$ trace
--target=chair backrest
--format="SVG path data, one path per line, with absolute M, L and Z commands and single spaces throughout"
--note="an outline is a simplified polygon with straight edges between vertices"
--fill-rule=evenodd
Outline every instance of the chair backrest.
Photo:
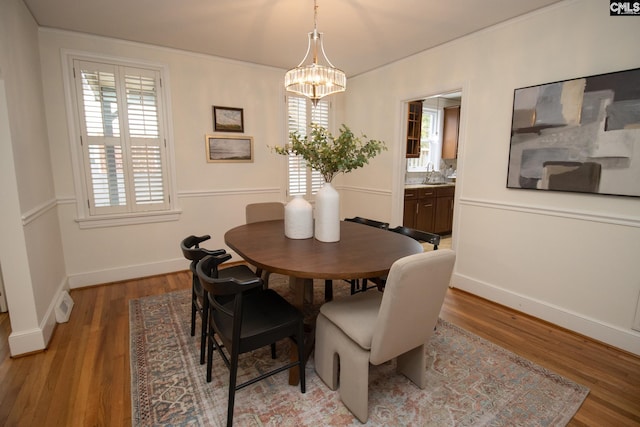
M 390 231 L 405 235 L 414 239 L 415 240 L 429 243 L 433 245 L 435 250 L 437 250 L 440 243 L 441 236 L 437 234 L 432 233 L 411 228 L 407 227 L 400 226 L 390 229 Z
M 209 300 L 213 307 L 231 317 L 234 317 L 234 312 L 224 305 L 224 302 L 228 302 L 230 298 L 223 298 L 226 296 L 236 296 L 236 304 L 241 301 L 241 296 L 242 292 L 257 288 L 261 288 L 263 283 L 261 279 L 256 276 L 250 279 L 242 281 L 230 276 L 226 276 L 222 278 L 218 278 L 218 266 L 227 260 L 231 258 L 231 254 L 220 254 L 222 255 L 207 256 L 198 263 L 195 269 L 200 282 L 209 295 Z M 234 310 L 240 308 L 235 306 Z
M 182 252 L 185 258 L 192 261 L 201 259 L 204 255 L 200 256 L 198 249 L 199 249 L 199 244 L 205 241 L 210 239 L 210 235 L 198 236 L 190 235 L 181 241 L 181 244 L 180 244 Z
M 210 255 L 201 260 L 196 267 L 196 272 L 206 290 L 213 295 L 230 295 L 245 291 L 262 285 L 262 280 L 257 276 L 253 276 L 248 279 L 243 280 L 230 276 L 218 277 L 218 266 L 232 257 L 229 253 L 218 255 Z
M 223 249 L 209 250 L 204 248 L 200 248 L 200 243 L 210 239 L 210 235 L 198 236 L 191 235 L 182 240 L 180 245 L 184 257 L 189 260 L 196 262 L 202 259 L 207 255 L 215 255 L 224 254 L 226 251 Z
M 385 362 L 427 342 L 433 333 L 450 281 L 456 257 L 453 250 L 445 249 L 417 254 L 398 259 L 392 266 L 388 276 L 372 338 L 370 361 L 375 365 Z
M 276 220 L 284 220 L 284 204 L 280 202 L 264 202 L 262 203 L 255 203 L 246 205 L 245 211 L 247 224 L 258 222 Z
M 345 221 L 354 222 L 378 228 L 387 230 L 389 227 L 389 223 L 379 221 L 356 216 L 357 217 L 350 218 L 346 218 L 344 219 Z

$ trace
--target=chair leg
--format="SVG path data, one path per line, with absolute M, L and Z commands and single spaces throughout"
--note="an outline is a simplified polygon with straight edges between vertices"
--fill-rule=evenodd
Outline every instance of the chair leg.
M 426 361 L 424 344 L 420 346 L 403 354 L 402 354 L 397 357 L 397 370 L 408 378 L 421 389 L 426 388 Z
M 231 354 L 229 370 L 230 372 L 229 383 L 228 406 L 227 423 L 227 427 L 231 427 L 233 423 L 233 418 L 234 404 L 236 388 L 237 379 L 238 361 L 239 356 L 236 350 L 234 349 Z
M 335 390 L 339 385 L 339 392 L 341 399 L 347 408 L 364 424 L 368 418 L 368 386 L 369 352 L 364 350 L 355 343 L 323 315 L 319 314 L 317 319 L 316 328 L 315 369 L 318 375 L 329 388 Z M 340 365 L 338 370 L 338 357 Z
M 333 281 L 331 280 L 325 280 L 325 302 L 330 302 L 333 298 Z
M 297 340 L 298 343 L 297 348 L 298 348 L 299 374 L 301 393 L 306 393 L 306 378 L 305 367 L 306 361 L 304 353 L 304 323 L 301 321 L 298 329 Z
M 341 338 L 343 338 L 341 347 L 338 351 L 340 362 L 339 394 L 341 399 L 345 405 L 362 423 L 366 423 L 368 419 L 368 389 L 369 367 L 369 357 L 370 353 L 362 348 L 343 334 Z
M 276 354 L 276 345 L 277 344 L 273 343 L 271 345 L 271 357 L 272 359 L 276 359 L 277 355 Z
M 213 328 L 209 325 L 207 325 L 208 333 L 210 336 L 208 343 L 207 359 L 206 370 L 206 381 L 211 383 L 212 377 L 212 366 L 213 352 L 215 351 L 214 342 L 215 344 L 214 335 L 213 337 L 214 332 Z
M 263 276 L 263 289 L 268 289 L 269 287 L 269 281 L 271 273 L 270 271 L 264 271 Z
M 201 335 L 200 358 L 200 363 L 201 365 L 205 363 L 205 352 L 208 334 L 208 328 L 209 304 L 208 295 L 206 291 L 204 291 L 201 316 L 202 320 L 201 325 Z
M 338 385 L 338 364 L 336 358 L 334 357 L 335 351 L 334 347 L 330 345 L 331 339 L 337 329 L 321 312 L 317 317 L 316 322 L 314 358 L 315 371 L 323 382 L 332 390 L 336 390 Z
M 192 285 L 191 314 L 191 336 L 195 336 L 195 332 L 196 326 L 195 324 L 196 320 L 196 312 L 197 298 L 193 284 Z

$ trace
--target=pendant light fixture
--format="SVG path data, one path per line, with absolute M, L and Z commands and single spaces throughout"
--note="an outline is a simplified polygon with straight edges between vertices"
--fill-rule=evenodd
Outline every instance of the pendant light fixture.
M 325 54 L 322 39 L 323 33 L 317 32 L 317 12 L 318 8 L 316 0 L 314 0 L 314 30 L 308 34 L 309 39 L 307 53 L 301 62 L 294 68 L 289 70 L 285 75 L 285 87 L 287 91 L 297 93 L 311 99 L 314 105 L 322 98 L 331 94 L 345 91 L 346 85 L 346 77 L 344 72 L 336 68 L 329 60 Z

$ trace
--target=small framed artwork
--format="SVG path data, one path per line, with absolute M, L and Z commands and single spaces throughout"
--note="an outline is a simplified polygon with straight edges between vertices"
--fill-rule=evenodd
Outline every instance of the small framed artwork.
M 253 162 L 253 137 L 245 136 L 221 135 L 206 135 L 206 148 L 207 162 L 212 163 L 232 163 Z
M 243 112 L 243 108 L 237 108 L 213 106 L 213 112 L 214 132 L 244 132 Z

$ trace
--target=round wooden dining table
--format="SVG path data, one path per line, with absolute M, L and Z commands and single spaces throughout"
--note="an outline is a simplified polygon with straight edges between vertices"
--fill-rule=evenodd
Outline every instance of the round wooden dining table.
M 258 222 L 239 226 L 227 231 L 224 237 L 226 244 L 249 263 L 264 270 L 302 279 L 358 279 L 379 277 L 387 274 L 395 261 L 406 256 L 423 252 L 422 246 L 416 241 L 404 235 L 353 222 L 344 221 L 340 222 L 340 240 L 336 242 L 322 242 L 314 238 L 302 239 L 289 239 L 284 235 L 284 220 Z
M 354 222 L 342 221 L 340 225 L 340 240 L 336 242 L 321 242 L 314 238 L 302 239 L 290 239 L 285 236 L 283 220 L 248 223 L 226 231 L 224 238 L 226 244 L 249 263 L 263 270 L 289 276 L 291 285 L 294 292 L 295 305 L 302 309 L 305 301 L 305 290 L 312 290 L 306 295 L 312 295 L 313 279 L 336 280 L 347 280 L 373 278 L 387 275 L 393 263 L 403 257 L 423 252 L 422 246 L 416 241 L 404 235 Z M 311 327 L 309 339 L 305 343 L 307 357 L 313 347 L 313 328 Z M 290 370 L 289 384 L 298 383 L 298 368 Z M 294 348 L 291 356 L 296 357 Z

